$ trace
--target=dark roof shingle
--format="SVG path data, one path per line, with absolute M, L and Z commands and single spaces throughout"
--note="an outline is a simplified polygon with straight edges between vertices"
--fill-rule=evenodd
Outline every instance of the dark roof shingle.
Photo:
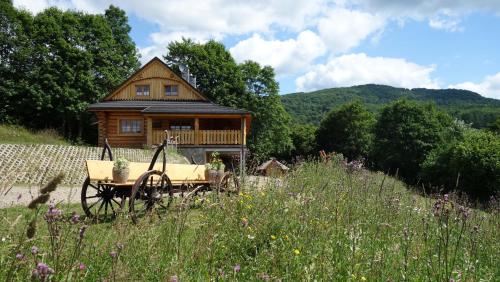
M 205 102 L 157 101 L 106 101 L 94 104 L 89 106 L 89 110 L 139 110 L 143 113 L 154 114 L 248 114 L 251 112 L 244 110 L 221 106 L 210 102 Z

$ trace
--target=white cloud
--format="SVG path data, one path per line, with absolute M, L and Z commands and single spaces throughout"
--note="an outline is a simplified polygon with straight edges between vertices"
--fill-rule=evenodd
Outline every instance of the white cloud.
M 382 29 L 385 23 L 385 19 L 380 16 L 354 10 L 340 9 L 334 9 L 328 12 L 326 17 L 319 20 L 318 25 L 318 30 L 321 37 L 325 42 L 330 50 L 331 50 L 335 53 L 345 52 L 354 47 L 358 46 L 361 41 L 373 33 Z
M 478 93 L 486 97 L 494 98 L 496 99 L 500 99 L 500 72 L 490 76 L 486 76 L 484 80 L 480 83 L 466 82 L 447 86 L 450 88 L 463 89 L 473 91 Z
M 307 30 L 300 33 L 296 39 L 280 40 L 265 40 L 259 34 L 255 34 L 251 37 L 237 43 L 234 47 L 230 48 L 230 52 L 238 62 L 242 62 L 246 60 L 253 60 L 263 65 L 269 65 L 273 67 L 278 75 L 290 74 L 302 70 L 314 62 L 314 60 L 322 55 L 326 52 L 326 48 L 320 38 L 312 31 Z
M 398 58 L 374 57 L 370 57 L 363 53 L 343 55 L 332 59 L 325 64 L 321 64 L 316 66 L 310 71 L 296 79 L 296 86 L 298 91 L 308 91 L 332 87 L 340 87 L 372 83 L 390 85 L 398 87 L 412 88 L 417 87 L 438 88 L 438 84 L 436 80 L 432 79 L 430 75 L 434 70 L 435 66 L 423 66 Z
M 155 56 L 160 58 L 167 53 L 167 46 L 170 42 L 175 41 L 179 41 L 183 38 L 189 38 L 196 42 L 203 43 L 211 39 L 217 40 L 221 37 L 215 37 L 209 38 L 204 36 L 206 35 L 202 33 L 184 32 L 174 32 L 166 34 L 159 32 L 149 34 L 150 39 L 153 43 L 152 45 L 138 49 L 141 55 L 141 59 L 142 63 L 145 63 L 152 59 Z
M 461 31 L 464 29 L 458 24 L 460 24 L 460 20 L 456 18 L 445 18 L 438 16 L 433 18 L 429 19 L 429 26 L 436 29 L 446 30 L 452 32 Z

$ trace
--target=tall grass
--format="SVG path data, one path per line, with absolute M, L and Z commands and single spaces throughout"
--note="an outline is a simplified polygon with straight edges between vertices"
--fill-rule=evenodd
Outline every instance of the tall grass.
M 42 279 L 101 281 L 105 279 L 120 281 L 183 281 L 230 280 L 299 281 L 306 280 L 329 281 L 474 281 L 498 281 L 500 260 L 500 219 L 498 205 L 493 202 L 489 211 L 472 210 L 452 195 L 436 198 L 419 196 L 407 190 L 401 182 L 384 175 L 345 166 L 334 160 L 328 164 L 309 162 L 302 164 L 281 181 L 270 181 L 261 188 L 247 183 L 241 195 L 228 197 L 214 193 L 189 199 L 177 199 L 168 216 L 161 218 L 151 216 L 142 220 L 138 225 L 133 225 L 124 212 L 113 222 L 95 224 L 85 220 L 73 220 L 71 213 L 75 206 L 60 206 L 64 213 L 54 221 L 39 217 L 37 234 L 31 239 L 25 239 L 25 227 L 20 223 L 14 224 L 18 210 L 3 210 L 1 216 L 10 224 L 0 228 L 2 237 L 8 237 L 0 246 L 0 279 L 8 276 L 19 281 L 29 279 L 39 262 L 54 270 Z M 33 212 L 23 212 L 28 224 Z M 36 256 L 30 253 L 33 246 L 38 247 Z M 80 231 L 83 226 L 87 226 L 83 236 Z
M 69 143 L 53 129 L 48 129 L 35 132 L 29 130 L 21 126 L 8 125 L 4 125 L 0 124 L 0 143 L 13 144 L 41 144 L 64 145 L 69 145 Z

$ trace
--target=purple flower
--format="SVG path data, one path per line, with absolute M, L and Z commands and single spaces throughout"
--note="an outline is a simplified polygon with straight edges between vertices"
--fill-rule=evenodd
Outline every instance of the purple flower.
M 170 277 L 169 281 L 172 282 L 178 282 L 179 280 L 177 275 L 174 275 Z
M 79 264 L 79 270 L 81 271 L 85 271 L 86 268 L 85 263 L 84 265 L 81 261 Z
M 79 231 L 79 236 L 80 240 L 83 239 L 85 232 L 87 228 L 87 226 L 85 225 L 81 227 Z
M 40 261 L 37 265 L 36 269 L 33 273 L 35 274 L 36 271 L 36 276 L 40 276 L 40 277 L 44 278 L 54 273 L 54 271 L 53 269 L 49 267 L 45 264 L 41 262 Z
M 76 224 L 80 221 L 80 217 L 77 213 L 76 215 L 76 212 L 73 212 L 72 214 L 71 221 L 70 219 L 71 223 Z
M 224 278 L 225 274 L 224 270 L 221 268 L 219 268 L 218 271 L 218 275 L 223 278 Z
M 34 256 L 35 255 L 37 254 L 39 250 L 38 247 L 34 246 L 31 248 L 31 252 Z
M 116 251 L 112 251 L 111 250 L 110 255 L 112 258 L 116 258 L 118 254 L 117 253 Z
M 236 271 L 236 273 L 239 272 L 240 272 L 241 268 L 239 264 L 236 264 L 233 269 L 235 273 Z
M 54 207 L 56 206 L 52 203 L 51 204 L 50 202 L 48 211 L 45 213 L 44 218 L 47 222 L 53 222 L 57 221 L 61 219 L 62 211 Z
M 26 257 L 21 253 L 17 253 L 16 255 L 16 259 L 21 260 L 22 260 Z
M 261 280 L 268 281 L 270 280 L 270 278 L 268 274 L 266 273 L 260 273 L 258 276 Z

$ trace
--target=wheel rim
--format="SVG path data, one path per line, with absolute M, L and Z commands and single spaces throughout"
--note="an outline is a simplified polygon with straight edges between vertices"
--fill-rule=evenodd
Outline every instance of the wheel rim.
M 133 187 L 133 188 L 129 203 L 129 212 L 133 221 L 137 223 L 139 219 L 148 214 L 157 216 L 160 218 L 167 213 L 169 207 L 172 200 L 172 184 L 167 176 L 158 171 L 151 172 L 148 172 L 142 175 L 136 182 Z M 168 199 L 164 198 L 168 197 Z
M 114 186 L 101 182 L 93 182 L 88 178 L 87 178 L 82 188 L 81 200 L 83 209 L 86 215 L 91 218 L 98 219 L 106 219 L 115 217 L 122 204 L 116 199 L 115 200 L 116 189 Z

